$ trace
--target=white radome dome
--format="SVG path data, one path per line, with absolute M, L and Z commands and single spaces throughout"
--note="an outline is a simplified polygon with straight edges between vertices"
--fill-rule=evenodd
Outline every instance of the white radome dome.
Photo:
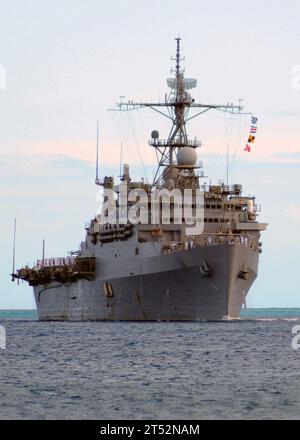
M 195 165 L 197 160 L 197 156 L 196 149 L 191 147 L 182 147 L 184 148 L 180 148 L 177 154 L 177 159 L 178 165 L 182 165 L 193 166 Z

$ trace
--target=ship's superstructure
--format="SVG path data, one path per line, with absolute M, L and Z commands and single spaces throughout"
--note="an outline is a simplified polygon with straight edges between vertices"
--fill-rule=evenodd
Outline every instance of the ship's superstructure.
M 186 127 L 188 121 L 212 109 L 238 114 L 242 110 L 240 105 L 208 105 L 195 102 L 189 92 L 198 82 L 194 79 L 186 79 L 180 65 L 180 38 L 175 38 L 177 43 L 175 77 L 167 80 L 170 91 L 164 102 L 155 103 L 119 102 L 117 111 L 128 111 L 143 107 L 151 108 L 171 120 L 171 130 L 167 139 L 161 139 L 157 131 L 153 130 L 149 144 L 155 149 L 158 160 L 157 172 L 151 184 L 143 179 L 137 182 L 131 180 L 129 166 L 125 163 L 120 183 L 116 185 L 112 176 L 106 176 L 100 181 L 97 172 L 96 184 L 116 194 L 114 222 L 107 215 L 108 208 L 86 225 L 86 237 L 75 257 L 41 260 L 33 267 L 24 267 L 11 276 L 28 281 L 33 287 L 40 320 L 163 320 L 168 321 L 219 320 L 230 317 L 238 318 L 248 292 L 257 275 L 258 261 L 261 248 L 260 233 L 266 229 L 266 224 L 256 221 L 260 208 L 253 197 L 243 197 L 241 184 L 230 185 L 222 183 L 215 185 L 200 184 L 204 176 L 202 163 L 197 160 L 197 150 L 201 145 L 200 140 L 189 138 Z M 146 211 L 136 210 L 135 221 L 124 216 L 124 206 L 121 202 L 123 195 L 127 214 L 135 203 L 131 195 L 136 193 L 138 197 L 142 193 L 148 198 L 143 207 Z M 157 215 L 153 217 L 153 194 L 160 190 L 166 190 L 173 196 L 168 199 L 168 219 L 165 218 L 164 199 L 156 199 Z M 200 201 L 199 217 L 192 215 Z M 193 221 L 199 228 L 190 228 Z M 184 197 L 189 190 L 189 200 Z

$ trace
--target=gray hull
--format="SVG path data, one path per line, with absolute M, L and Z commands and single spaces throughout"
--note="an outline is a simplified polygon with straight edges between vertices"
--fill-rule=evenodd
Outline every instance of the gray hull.
M 228 318 L 239 318 L 241 308 L 248 292 L 257 275 L 258 261 L 258 253 L 246 246 L 236 244 L 196 248 L 167 255 L 159 255 L 143 259 L 138 271 L 131 272 L 129 260 L 126 267 L 128 275 L 117 276 L 122 272 L 118 266 L 122 267 L 122 262 L 115 262 L 108 277 L 108 271 L 99 264 L 97 268 L 95 280 L 90 281 L 82 279 L 74 283 L 67 284 L 52 283 L 46 286 L 34 286 L 34 290 L 39 320 L 66 320 L 73 321 L 96 320 L 141 321 L 179 321 L 220 320 Z M 242 268 L 247 269 L 247 279 L 242 279 L 238 276 Z M 112 290 L 111 295 L 107 295 L 104 284 L 110 283 Z M 210 274 L 202 270 L 207 265 L 211 269 Z M 136 263 L 133 258 L 132 267 L 136 267 Z

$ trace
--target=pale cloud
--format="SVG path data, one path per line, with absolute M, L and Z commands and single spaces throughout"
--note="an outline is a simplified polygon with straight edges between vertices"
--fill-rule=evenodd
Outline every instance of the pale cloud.
M 95 140 L 88 139 L 84 140 L 71 140 L 35 141 L 29 143 L 25 142 L 20 143 L 14 146 L 10 153 L 19 156 L 22 150 L 22 155 L 43 157 L 56 156 L 68 156 L 85 161 L 91 164 L 95 164 L 96 150 L 96 144 Z M 132 165 L 140 165 L 142 161 L 146 165 L 157 163 L 156 162 L 154 150 L 147 146 L 143 147 L 128 143 L 124 143 L 123 150 L 123 162 L 128 162 Z M 100 143 L 99 148 L 99 158 L 100 166 L 119 166 L 120 160 L 120 144 L 104 138 Z
M 285 151 L 281 153 L 277 153 L 275 156 L 275 158 L 281 162 L 289 162 L 296 163 L 300 162 L 300 151 L 287 152 Z
M 47 159 L 51 157 L 68 157 L 84 161 L 94 166 L 95 163 L 96 151 L 95 141 L 90 139 L 82 140 L 71 140 L 34 141 L 29 144 L 25 142 L 20 143 L 10 150 L 11 154 L 20 157 L 20 153 L 25 157 L 39 157 L 39 160 Z M 266 140 L 266 143 L 258 142 L 252 146 L 252 151 L 249 153 L 243 151 L 243 145 L 230 149 L 230 157 L 248 163 L 300 163 L 300 158 L 299 143 L 291 144 L 286 147 L 272 140 Z M 146 142 L 137 144 L 128 142 L 123 144 L 123 163 L 127 162 L 133 166 L 149 165 L 154 166 L 157 164 L 154 149 L 148 146 Z M 100 167 L 111 166 L 119 166 L 120 160 L 120 144 L 108 138 L 100 141 L 99 156 Z M 221 148 L 216 141 L 212 140 L 203 146 L 198 152 L 198 160 L 206 159 L 217 158 L 226 160 L 226 148 Z M 4 165 L 3 161 L 0 165 Z
M 204 156 L 226 157 L 227 144 L 229 147 L 231 157 L 236 157 L 243 161 L 251 163 L 256 162 L 288 163 L 295 162 L 300 162 L 300 150 L 298 125 L 288 118 L 280 121 L 276 118 L 265 115 L 259 118 L 258 132 L 250 154 L 243 150 L 247 142 L 251 124 L 251 120 L 245 119 L 240 123 L 237 121 L 221 119 L 219 115 L 215 114 L 204 120 L 195 121 L 189 128 L 191 138 L 195 136 L 202 141 L 202 147 L 198 151 L 199 160 Z M 120 146 L 123 141 L 123 162 L 127 162 L 133 165 L 153 165 L 157 163 L 154 149 L 148 145 L 148 139 L 150 135 L 149 127 L 158 128 L 162 138 L 168 137 L 169 125 L 159 125 L 157 120 L 151 118 L 152 113 L 142 111 L 130 116 L 114 114 L 112 120 L 107 119 L 99 140 L 99 158 L 101 166 L 118 166 L 120 161 Z M 95 164 L 96 148 L 96 139 L 92 137 L 86 137 L 86 132 L 82 138 L 53 138 L 48 136 L 44 138 L 38 137 L 38 132 L 33 132 L 34 138 L 29 140 L 21 139 L 10 140 L 5 149 L 16 155 L 36 155 L 41 156 L 58 155 L 69 156 Z
M 288 211 L 288 217 L 295 221 L 300 221 L 300 204 L 292 204 L 294 205 L 290 205 Z
M 4 66 L 0 65 L 0 90 L 5 90 L 6 86 L 6 70 Z

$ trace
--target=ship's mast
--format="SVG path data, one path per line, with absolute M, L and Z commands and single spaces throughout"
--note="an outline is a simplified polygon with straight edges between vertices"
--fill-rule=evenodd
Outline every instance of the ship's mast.
M 171 120 L 172 125 L 168 139 L 159 139 L 159 135 L 157 131 L 152 131 L 152 138 L 148 143 L 155 148 L 158 162 L 158 167 L 153 182 L 155 186 L 162 177 L 161 167 L 179 168 L 193 170 L 197 168 L 196 164 L 186 166 L 175 163 L 174 156 L 175 152 L 187 147 L 195 150 L 201 146 L 201 142 L 196 139 L 190 141 L 186 129 L 186 123 L 192 119 L 197 117 L 206 112 L 213 109 L 234 114 L 240 114 L 242 110 L 241 104 L 237 105 L 229 104 L 224 105 L 196 103 L 187 90 L 195 88 L 198 80 L 194 79 L 184 78 L 184 71 L 181 67 L 180 62 L 184 60 L 181 56 L 180 47 L 181 37 L 176 37 L 176 57 L 171 59 L 176 62 L 175 69 L 175 78 L 171 78 L 167 79 L 168 86 L 171 90 L 168 98 L 163 102 L 152 103 L 150 102 L 139 102 L 130 101 L 126 102 L 122 100 L 118 103 L 116 109 L 109 109 L 112 111 L 128 111 L 148 107 Z M 195 114 L 190 114 L 192 110 L 198 110 Z M 164 108 L 168 112 L 163 112 Z
M 185 128 L 184 111 L 185 109 L 183 104 L 182 104 L 184 96 L 184 87 L 183 72 L 180 68 L 180 61 L 184 61 L 180 56 L 180 42 L 181 38 L 178 37 L 175 39 L 177 44 L 176 55 L 176 97 L 174 111 L 175 123 L 173 127 L 173 131 L 169 137 L 169 141 L 172 141 L 177 135 L 179 143 L 183 143 L 187 141 L 187 136 Z M 170 159 L 169 164 L 172 165 L 173 163 L 173 149 L 170 145 Z

